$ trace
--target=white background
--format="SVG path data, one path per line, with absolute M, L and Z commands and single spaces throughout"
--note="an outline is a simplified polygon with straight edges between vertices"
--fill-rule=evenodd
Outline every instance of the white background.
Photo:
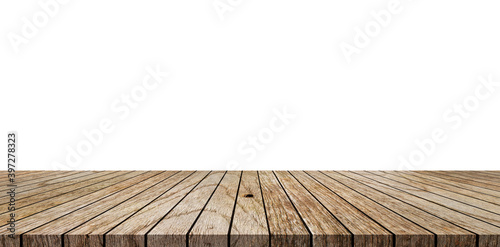
M 59 8 L 27 43 L 19 44 L 17 53 L 8 35 L 22 35 L 23 18 L 30 20 L 43 9 L 37 1 L 0 1 L 0 89 L 1 111 L 0 132 L 6 149 L 7 131 L 16 130 L 19 134 L 19 169 L 98 169 L 357 169 L 499 169 L 500 160 L 500 87 L 474 109 L 457 129 L 443 118 L 444 113 L 474 94 L 482 77 L 500 81 L 500 1 L 459 1 L 401 0 L 399 11 L 391 19 L 349 63 L 341 50 L 342 42 L 353 45 L 357 27 L 363 29 L 375 19 L 370 13 L 388 10 L 388 0 L 321 1 L 257 0 L 221 1 L 219 5 L 232 4 L 231 10 L 223 14 L 223 21 L 211 1 L 122 1 L 70 0 Z M 123 94 L 127 94 L 148 75 L 146 68 L 158 65 L 171 74 L 123 119 L 109 106 Z M 253 159 L 237 150 L 249 137 L 264 132 L 275 115 L 272 109 L 284 109 L 296 116 L 259 151 Z M 69 150 L 86 141 L 83 131 L 97 128 L 102 119 L 110 119 L 115 126 L 76 163 L 66 163 Z M 431 138 L 434 129 L 441 129 L 446 135 L 446 141 L 439 143 L 420 161 L 409 166 L 400 166 L 399 157 L 422 154 L 415 141 Z M 0 156 L 6 162 L 6 150 Z

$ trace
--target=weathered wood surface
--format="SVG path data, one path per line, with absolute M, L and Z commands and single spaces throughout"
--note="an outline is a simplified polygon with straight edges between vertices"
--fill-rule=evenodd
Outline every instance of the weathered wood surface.
M 0 246 L 14 247 L 29 246 L 89 247 L 204 246 L 343 246 L 367 247 L 418 246 L 500 247 L 500 171 L 226 171 L 17 171 L 16 176 L 16 187 L 15 234 L 12 239 L 8 228 L 10 195 L 5 193 L 0 196 L 0 204 L 5 205 L 0 210 Z M 7 182 L 7 172 L 2 172 L 3 180 Z

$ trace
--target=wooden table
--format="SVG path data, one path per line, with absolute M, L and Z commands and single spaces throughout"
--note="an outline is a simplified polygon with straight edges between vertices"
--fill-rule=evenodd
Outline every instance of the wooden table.
M 11 199 L 6 186 L 0 197 L 2 223 L 0 246 L 60 246 L 69 247 L 92 246 L 120 247 L 137 246 L 356 246 L 472 246 L 500 246 L 500 171 L 236 171 L 18 171 L 16 175 L 15 220 L 15 235 L 11 239 L 7 223 L 10 217 L 7 207 Z M 6 185 L 7 172 L 0 172 Z

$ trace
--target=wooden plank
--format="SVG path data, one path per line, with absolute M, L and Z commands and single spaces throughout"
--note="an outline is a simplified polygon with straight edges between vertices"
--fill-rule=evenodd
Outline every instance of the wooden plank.
M 70 181 L 77 178 L 84 177 L 94 174 L 97 174 L 97 172 L 74 172 L 76 173 L 69 174 L 66 176 L 55 176 L 54 178 L 50 177 L 44 177 L 39 179 L 35 179 L 33 180 L 29 183 L 24 185 L 18 186 L 17 187 L 17 191 L 18 189 L 20 195 L 29 191 L 36 189 L 41 190 L 39 191 L 50 190 L 48 189 L 52 188 L 47 186 L 59 184 L 66 181 Z M 49 174 L 51 176 L 52 174 L 53 173 Z
M 228 171 L 214 193 L 210 200 L 194 225 L 189 234 L 189 246 L 227 246 L 228 244 L 229 231 L 236 199 L 241 173 L 240 171 Z
M 18 174 L 36 174 L 42 172 L 47 172 L 44 170 L 15 170 L 15 173 Z M 6 174 L 9 173 L 5 170 L 0 170 L 0 174 Z M 58 172 L 60 172 L 59 170 Z
M 285 192 L 306 225 L 307 225 L 312 236 L 312 246 L 325 247 L 345 247 L 352 246 L 352 234 L 322 205 L 289 173 L 285 171 L 276 171 L 275 175 L 285 191 Z
M 62 174 L 57 173 L 55 174 L 52 172 L 47 172 L 41 175 L 31 176 L 23 183 L 17 183 L 18 190 L 22 193 L 22 192 L 30 190 L 34 188 L 40 188 L 46 186 L 44 185 L 53 184 L 55 182 L 67 180 L 72 178 L 72 176 L 84 176 L 89 175 L 95 173 L 89 171 L 81 173 L 81 172 L 74 171 L 74 172 Z M 2 193 L 2 198 L 4 193 Z M 3 190 L 6 191 L 8 190 Z M 17 182 L 17 178 L 16 181 Z
M 19 182 L 23 181 L 24 178 L 28 176 L 34 176 L 37 174 L 41 174 L 47 171 L 35 171 L 19 170 L 15 170 L 14 174 L 15 176 L 16 181 L 18 180 L 16 179 L 23 177 Z M 7 181 L 9 177 L 8 174 L 10 174 L 7 170 L 0 170 L 0 179 L 3 181 L 1 182 Z
M 146 239 L 146 235 L 151 229 L 154 226 L 194 188 L 210 173 L 206 171 L 199 171 L 189 177 L 145 207 L 140 209 L 137 213 L 132 216 L 125 221 L 121 223 L 112 230 L 106 233 L 104 237 L 107 247 L 145 247 Z
M 471 185 L 441 178 L 429 175 L 428 175 L 414 171 L 408 171 L 404 173 L 408 173 L 414 176 L 417 176 L 424 179 L 433 181 L 434 182 L 444 185 L 450 185 L 456 187 L 461 191 L 466 190 L 470 191 L 474 193 L 478 193 L 488 195 L 495 197 L 500 198 L 500 192 L 499 192 L 492 190 Z
M 67 171 L 63 172 L 47 171 L 39 171 L 41 172 L 34 173 L 20 174 L 16 174 L 16 181 L 19 187 L 35 183 L 39 183 L 45 181 L 62 178 L 72 175 L 81 173 L 83 172 L 77 171 Z M 87 171 L 84 173 L 88 173 L 88 174 L 92 173 L 91 171 Z
M 383 193 L 375 188 L 370 187 L 364 184 L 359 181 L 335 172 L 327 172 L 329 177 L 360 193 L 361 194 L 407 219 L 425 228 L 435 234 L 436 234 L 436 247 L 445 247 L 449 246 L 462 247 L 475 246 L 476 238 L 475 234 L 460 227 L 424 211 L 406 202 Z
M 500 170 L 496 171 L 492 170 L 485 170 L 483 171 L 477 171 L 478 173 L 483 174 L 488 174 L 494 176 L 498 178 L 500 178 Z
M 399 173 L 390 172 L 372 171 L 371 173 L 384 177 L 391 180 L 396 181 L 409 186 L 419 189 L 454 200 L 476 207 L 495 213 L 500 214 L 500 205 L 498 205 L 466 195 L 461 193 L 448 190 L 442 189 L 437 186 L 429 185 L 407 177 L 403 174 Z M 500 202 L 500 199 L 495 201 Z
M 270 232 L 270 246 L 307 246 L 311 245 L 309 232 L 299 215 L 290 201 L 274 175 L 271 171 L 259 171 L 258 173 L 260 181 L 264 204 Z
M 21 171 L 17 174 L 23 177 L 23 185 L 16 196 L 16 235 L 11 239 L 7 221 L 11 218 L 6 208 L 0 211 L 0 246 L 14 247 L 30 246 L 100 247 L 193 246 L 321 246 L 390 247 L 413 246 L 500 247 L 500 192 L 492 189 L 500 180 L 500 171 L 358 171 L 354 172 L 344 171 L 232 171 L 228 172 L 190 171 Z M 9 197 L 0 197 L 0 204 L 12 203 Z
M 265 247 L 269 246 L 269 234 L 261 190 L 259 184 L 258 176 L 256 171 L 243 171 L 238 194 L 236 205 L 233 216 L 233 221 L 230 233 L 230 246 L 235 247 L 245 247 L 249 246 L 254 247 Z
M 26 183 L 31 182 L 31 180 L 43 177 L 46 177 L 47 174 L 51 173 L 51 171 L 38 171 L 32 172 L 24 171 L 16 171 L 15 174 L 15 181 L 18 186 L 22 186 Z M 66 176 L 70 174 L 68 173 L 77 173 L 74 171 L 68 171 L 63 173 L 58 172 L 54 175 L 57 176 Z M 2 179 L 6 179 L 4 180 L 7 181 L 7 171 L 2 171 L 6 173 L 2 177 Z
M 118 175 L 127 173 L 129 172 L 103 172 L 80 178 L 58 184 L 50 185 L 51 190 L 40 190 L 36 189 L 23 193 L 16 195 L 16 206 L 18 209 L 56 196 L 61 195 L 80 188 L 86 186 L 103 181 Z M 10 198 L 0 198 L 0 205 L 7 204 Z M 4 210 L 0 211 L 2 213 L 6 212 L 9 209 L 5 208 Z M 67 184 L 71 185 L 73 186 L 68 186 Z
M 26 182 L 28 176 L 36 176 L 36 174 L 41 174 L 47 171 L 33 171 L 19 170 L 15 170 L 15 172 L 11 173 L 10 173 L 6 170 L 0 170 L 0 181 L 2 184 L 6 184 L 11 181 L 10 180 L 12 174 L 13 174 L 15 181 L 16 185 L 21 185 Z M 32 179 L 34 178 L 29 178 Z
M 133 215 L 165 193 L 169 191 L 194 173 L 190 171 L 182 171 L 157 184 L 129 200 L 122 203 L 113 208 L 112 208 L 92 219 L 80 225 L 74 229 L 64 234 L 64 246 L 73 247 L 104 246 L 104 235 L 122 222 Z
M 394 234 L 394 244 L 397 246 L 434 246 L 435 238 L 434 234 L 421 227 L 386 208 L 367 198 L 361 194 L 338 182 L 318 171 L 306 171 L 308 173 L 331 190 L 336 192 L 340 196 L 351 203 L 355 207 L 364 212 L 368 216 Z
M 102 185 L 100 190 L 94 191 L 92 193 L 79 195 L 76 199 L 61 204 L 44 210 L 32 209 L 34 211 L 39 211 L 35 214 L 32 214 L 31 217 L 21 218 L 18 223 L 16 229 L 16 234 L 14 239 L 7 237 L 8 232 L 6 228 L 2 227 L 0 230 L 0 246 L 13 247 L 20 247 L 20 236 L 25 233 L 38 227 L 48 222 L 96 202 L 130 186 L 158 173 L 159 172 L 132 172 L 122 176 L 123 180 L 119 182 L 114 181 L 106 187 Z M 51 246 L 48 244 L 42 244 L 42 246 Z M 24 211 L 22 209 L 18 211 Z M 29 212 L 24 214 L 29 214 Z
M 71 201 L 80 197 L 88 194 L 97 191 L 106 186 L 110 186 L 114 184 L 138 175 L 143 172 L 124 172 L 126 173 L 121 173 L 111 179 L 105 180 L 95 184 L 73 190 L 68 193 L 55 196 L 50 198 L 50 199 L 37 202 L 24 207 L 18 208 L 16 210 L 16 216 L 18 220 L 25 218 L 38 213 L 45 210 L 67 202 Z M 8 211 L 0 214 L 0 219 L 7 219 L 9 214 Z
M 381 183 L 389 186 L 406 192 L 441 205 L 462 213 L 500 227 L 500 215 L 480 208 L 469 205 L 459 201 L 453 200 L 437 194 L 426 191 L 395 181 L 379 176 L 370 172 L 357 172 L 357 173 L 366 177 L 374 179 Z
M 30 184 L 23 187 L 18 187 L 20 196 L 25 197 L 29 193 L 33 194 L 34 193 L 38 193 L 45 192 L 71 184 L 78 182 L 105 175 L 110 173 L 114 173 L 116 171 L 108 171 L 104 172 L 91 172 L 89 173 L 85 172 L 72 174 L 64 177 L 59 177 L 58 179 L 42 181 L 42 182 Z
M 23 238 L 23 246 L 30 247 L 34 247 L 46 244 L 56 247 L 63 247 L 63 234 L 85 223 L 93 220 L 94 218 L 118 205 L 143 193 L 158 184 L 166 180 L 177 172 L 169 171 L 164 172 L 156 172 L 140 181 L 136 183 L 130 183 L 130 186 L 96 202 L 91 206 L 85 207 L 51 221 L 33 230 L 24 233 Z
M 490 185 L 493 185 L 497 187 L 500 187 L 500 182 L 499 182 L 497 177 L 496 176 L 484 175 L 475 175 L 468 172 L 464 172 L 458 173 L 454 171 L 438 171 L 437 173 L 455 177 L 460 179 L 464 179 L 468 180 L 475 181 Z
M 46 171 L 38 171 L 34 172 L 20 173 L 20 171 L 18 171 L 14 174 L 16 174 L 15 180 L 18 185 L 21 186 L 27 183 L 32 183 L 35 179 L 39 180 L 46 179 L 51 176 L 55 178 L 58 177 L 62 177 L 77 173 L 77 171 L 66 171 L 62 172 Z
M 500 228 L 483 221 L 474 218 L 433 202 L 418 197 L 404 191 L 398 190 L 378 182 L 370 178 L 361 175 L 356 172 L 338 172 L 373 188 L 393 197 L 406 202 L 422 210 L 461 227 L 478 235 L 476 242 L 477 246 L 483 247 L 500 246 Z
M 455 181 L 461 183 L 472 185 L 477 187 L 484 188 L 492 190 L 496 192 L 500 192 L 500 187 L 494 185 L 481 182 L 467 179 L 460 178 L 443 173 L 435 172 L 429 173 L 426 171 L 417 171 L 419 172 L 427 175 L 439 177 L 448 180 Z
M 479 193 L 460 187 L 460 184 L 441 183 L 431 179 L 427 179 L 427 177 L 423 177 L 419 176 L 414 173 L 401 171 L 402 172 L 395 173 L 395 175 L 406 178 L 413 181 L 417 181 L 423 184 L 443 189 L 450 191 L 453 191 L 457 193 L 478 199 L 498 205 L 500 205 L 500 197 L 497 197 L 482 193 Z
M 347 201 L 336 194 L 304 172 L 300 171 L 291 171 L 290 173 L 318 200 L 323 205 L 353 234 L 353 241 L 354 246 L 366 246 L 393 247 L 393 234 L 385 229 L 383 226 L 374 221 L 361 211 L 354 207 Z
M 476 180 L 489 184 L 493 184 L 491 183 L 498 185 L 500 184 L 500 178 L 497 176 L 490 174 L 471 171 L 442 171 L 441 174 L 446 174 L 460 178 L 464 178 L 470 180 Z
M 212 173 L 205 179 L 175 207 L 155 226 L 151 230 L 147 235 L 147 246 L 154 247 L 165 246 L 166 242 L 169 246 L 176 247 L 174 246 L 182 247 L 187 246 L 187 236 L 191 228 L 223 178 L 224 178 L 225 172 L 217 171 Z

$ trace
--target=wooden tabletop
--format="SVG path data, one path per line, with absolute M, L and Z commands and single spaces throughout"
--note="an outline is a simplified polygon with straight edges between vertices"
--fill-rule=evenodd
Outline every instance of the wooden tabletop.
M 500 247 L 500 171 L 125 171 L 17 171 L 15 181 L 15 211 L 9 212 L 8 207 L 13 200 L 8 193 L 12 187 L 5 186 L 0 196 L 1 232 L 0 246 L 121 247 L 143 246 L 322 246 L 379 246 L 383 247 L 404 246 L 427 246 Z M 10 235 L 8 220 L 12 218 L 10 213 L 15 213 L 15 235 Z M 3 182 L 7 185 L 7 172 L 0 172 Z

